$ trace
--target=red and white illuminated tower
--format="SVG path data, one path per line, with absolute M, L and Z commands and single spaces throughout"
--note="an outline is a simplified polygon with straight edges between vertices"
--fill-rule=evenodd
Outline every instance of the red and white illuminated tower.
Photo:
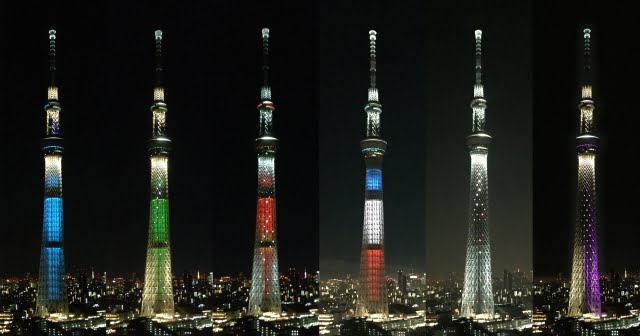
M 169 184 L 168 171 L 171 142 L 166 133 L 166 120 L 167 106 L 164 100 L 164 91 L 162 57 L 162 31 L 158 30 L 155 33 L 155 73 L 154 102 L 151 107 L 152 117 L 152 137 L 147 144 L 150 157 L 151 175 L 150 208 L 149 228 L 145 274 L 145 280 L 142 298 L 141 315 L 147 317 L 154 317 L 158 316 L 169 319 L 174 316 L 174 304 L 171 263 L 169 212 Z
M 372 30 L 369 32 L 370 48 L 370 86 L 368 90 L 368 101 L 365 107 L 367 117 L 366 136 L 361 142 L 361 148 L 366 167 L 364 216 L 362 242 L 359 286 L 358 291 L 356 311 L 357 316 L 371 316 L 386 317 L 388 313 L 388 301 L 385 277 L 384 240 L 384 226 L 382 170 L 383 159 L 388 143 L 382 139 L 380 117 L 382 110 L 376 85 L 376 31 Z
M 584 58 L 581 76 L 581 99 L 579 105 L 580 116 L 579 129 L 579 134 L 576 139 L 576 144 L 578 163 L 577 203 L 571 284 L 568 309 L 568 315 L 576 317 L 586 314 L 601 316 L 601 298 L 599 280 L 597 230 L 596 187 L 596 178 L 595 171 L 596 155 L 599 145 L 599 138 L 595 135 L 594 114 L 595 107 L 592 89 L 593 78 L 591 63 L 591 30 L 587 27 L 583 30 L 584 48 Z
M 263 55 L 263 68 L 264 82 L 261 88 L 261 101 L 258 106 L 259 116 L 259 134 L 256 140 L 256 146 L 258 166 L 258 176 L 256 225 L 252 280 L 249 299 L 248 314 L 259 315 L 266 313 L 281 313 L 281 301 L 279 281 L 276 231 L 275 159 L 278 141 L 274 136 L 273 129 L 273 114 L 274 108 L 271 98 L 271 88 L 268 81 L 269 69 L 269 29 L 265 28 L 262 31 Z

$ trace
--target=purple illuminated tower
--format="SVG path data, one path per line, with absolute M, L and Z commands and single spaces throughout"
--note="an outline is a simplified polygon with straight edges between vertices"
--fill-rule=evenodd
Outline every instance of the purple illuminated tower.
M 594 105 L 592 85 L 593 77 L 591 63 L 591 30 L 587 27 L 583 32 L 584 45 L 583 66 L 581 73 L 581 100 L 579 104 L 580 115 L 579 128 L 579 134 L 576 139 L 578 163 L 577 204 L 577 213 L 574 244 L 572 272 L 568 311 L 568 316 L 580 316 L 584 314 L 600 316 L 601 312 L 601 301 L 599 281 L 598 260 L 596 197 L 596 180 L 595 169 L 596 153 L 598 149 L 599 139 L 594 133 Z

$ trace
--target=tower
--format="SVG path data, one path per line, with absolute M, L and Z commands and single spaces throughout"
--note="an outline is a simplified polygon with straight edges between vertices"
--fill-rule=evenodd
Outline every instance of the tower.
M 42 141 L 45 168 L 44 175 L 44 200 L 43 223 L 39 279 L 36 304 L 36 316 L 46 317 L 52 314 L 59 314 L 64 315 L 68 314 L 68 304 L 67 289 L 64 277 L 64 241 L 63 218 L 62 167 L 62 158 L 64 147 L 60 131 L 60 119 L 61 107 L 58 100 L 58 88 L 55 81 L 56 67 L 56 30 L 49 30 L 49 74 L 48 101 L 44 108 L 46 115 L 46 127 L 45 136 Z
M 382 110 L 379 100 L 378 90 L 376 86 L 376 44 L 377 34 L 375 30 L 369 31 L 370 59 L 369 63 L 370 85 L 368 91 L 368 101 L 364 109 L 367 117 L 366 136 L 361 142 L 361 149 L 364 159 L 366 168 L 365 183 L 365 197 L 363 230 L 361 250 L 360 278 L 357 299 L 356 316 L 370 316 L 374 315 L 384 317 L 388 316 L 388 301 L 385 277 L 384 244 L 384 224 L 382 170 L 383 160 L 387 145 L 386 141 L 382 139 L 380 117 Z
M 494 318 L 494 301 L 492 287 L 492 279 L 489 226 L 489 198 L 487 161 L 489 146 L 492 139 L 485 129 L 485 115 L 486 103 L 482 81 L 481 49 L 482 30 L 475 30 L 475 74 L 474 97 L 471 103 L 473 117 L 472 132 L 467 138 L 466 143 L 469 150 L 471 162 L 469 208 L 469 226 L 466 257 L 464 283 L 460 315 L 469 318 L 474 317 L 488 319 Z
M 148 144 L 148 150 L 150 158 L 151 173 L 149 234 L 148 239 L 144 286 L 142 298 L 141 316 L 152 317 L 159 315 L 166 318 L 173 318 L 174 310 L 174 301 L 172 283 L 170 240 L 168 167 L 171 142 L 166 133 L 166 120 L 167 106 L 164 100 L 164 89 L 162 57 L 162 31 L 158 30 L 155 33 L 155 84 L 153 92 L 154 103 L 151 107 L 152 119 L 152 137 Z
M 269 84 L 269 29 L 265 27 L 262 31 L 263 55 L 263 84 L 261 88 L 261 101 L 258 106 L 259 116 L 259 126 L 258 137 L 255 141 L 258 165 L 257 202 L 256 225 L 252 279 L 249 300 L 248 314 L 257 315 L 264 313 L 281 313 L 281 300 L 279 282 L 276 230 L 275 162 L 278 141 L 273 132 L 273 114 L 274 108 L 271 98 L 271 88 Z
M 597 224 L 596 203 L 596 184 L 595 167 L 596 155 L 599 144 L 599 138 L 594 134 L 594 103 L 592 89 L 593 75 L 591 65 L 591 31 L 588 27 L 583 32 L 584 50 L 581 77 L 581 99 L 578 107 L 580 112 L 579 129 L 579 134 L 576 139 L 576 144 L 578 163 L 577 204 L 577 214 L 575 231 L 571 283 L 568 311 L 568 316 L 580 316 L 586 313 L 600 317 L 601 311 L 601 303 L 598 266 Z

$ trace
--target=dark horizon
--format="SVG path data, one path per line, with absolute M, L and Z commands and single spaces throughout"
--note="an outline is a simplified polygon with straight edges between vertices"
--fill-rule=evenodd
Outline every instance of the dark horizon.
M 290 16 L 276 8 L 256 7 L 247 8 L 232 4 L 223 7 L 209 3 L 175 4 L 161 9 L 128 3 L 124 12 L 121 3 L 110 2 L 86 8 L 83 15 L 72 14 L 63 7 L 29 11 L 29 16 L 18 15 L 12 25 L 5 46 L 12 46 L 0 55 L 5 111 L 5 137 L 9 140 L 2 169 L 2 234 L 0 238 L 0 274 L 38 273 L 42 222 L 43 162 L 39 141 L 43 138 L 47 84 L 48 29 L 57 29 L 57 82 L 60 88 L 61 134 L 65 141 L 63 164 L 65 259 L 68 273 L 73 265 L 84 265 L 120 274 L 143 273 L 146 253 L 149 203 L 149 160 L 145 142 L 151 137 L 151 115 L 155 29 L 163 29 L 168 135 L 173 141 L 169 172 L 172 260 L 175 275 L 188 268 L 223 274 L 251 271 L 255 222 L 257 164 L 254 143 L 257 133 L 259 90 L 262 82 L 261 27 L 271 28 L 272 60 L 271 78 L 275 107 L 275 132 L 281 143 L 275 164 L 278 205 L 278 247 L 281 272 L 291 267 L 317 270 L 317 168 L 316 75 L 316 24 L 313 16 Z M 312 10 L 310 4 L 290 9 L 307 14 Z M 210 21 L 211 12 L 228 12 Z M 297 85 L 302 78 L 306 85 Z

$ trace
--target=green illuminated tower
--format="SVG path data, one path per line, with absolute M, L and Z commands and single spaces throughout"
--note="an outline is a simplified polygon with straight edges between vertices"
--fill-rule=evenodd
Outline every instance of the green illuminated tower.
M 154 102 L 151 108 L 153 121 L 152 138 L 149 142 L 148 149 L 150 157 L 151 169 L 150 216 L 145 278 L 142 300 L 141 316 L 154 317 L 172 318 L 174 313 L 174 301 L 172 283 L 169 219 L 168 180 L 168 166 L 171 141 L 166 135 L 166 115 L 167 109 L 164 99 L 164 94 L 162 60 L 162 31 L 158 30 L 155 33 L 156 53 Z

